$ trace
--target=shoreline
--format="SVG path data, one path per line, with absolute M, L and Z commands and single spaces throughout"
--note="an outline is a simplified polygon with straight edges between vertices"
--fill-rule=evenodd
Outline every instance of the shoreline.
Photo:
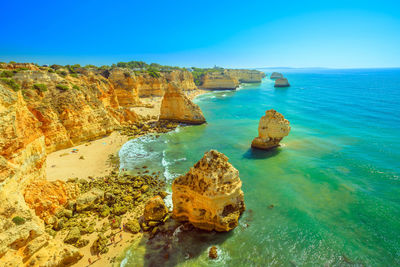
M 53 152 L 47 155 L 46 166 L 47 181 L 61 180 L 66 182 L 70 178 L 74 178 L 90 180 L 89 177 L 98 178 L 108 175 L 115 167 L 109 159 L 110 155 L 117 155 L 123 145 L 133 138 L 123 135 L 117 131 L 113 131 L 110 135 L 96 140 L 85 142 L 79 145 Z M 137 241 L 145 237 L 144 233 L 133 234 L 123 230 L 119 230 L 116 235 L 116 244 L 108 244 L 109 250 L 107 253 L 101 255 L 101 259 L 97 259 L 97 256 L 93 256 L 90 250 L 90 244 L 84 247 L 79 249 L 83 256 L 74 266 L 80 267 L 87 266 L 116 266 L 121 263 L 127 250 Z M 193 100 L 200 95 L 211 92 L 209 90 L 195 90 L 187 93 L 187 97 Z M 91 245 L 97 237 L 95 233 L 86 236 Z M 137 206 L 137 212 L 143 211 L 144 205 Z M 135 217 L 133 213 L 123 218 L 125 222 L 130 217 Z M 65 235 L 57 235 L 56 239 L 64 240 Z M 156 106 L 161 104 L 155 101 L 152 104 Z M 92 264 L 89 265 L 88 258 L 92 259 Z M 133 137 L 135 139 L 148 133 Z M 120 235 L 122 235 L 122 240 L 120 241 Z M 152 108 L 153 113 L 155 108 Z

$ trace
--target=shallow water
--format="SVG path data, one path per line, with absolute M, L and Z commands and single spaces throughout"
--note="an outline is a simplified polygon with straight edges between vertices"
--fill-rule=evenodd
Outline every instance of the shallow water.
M 170 256 L 167 260 L 160 251 L 163 243 L 142 244 L 137 248 L 130 250 L 123 262 L 124 266 L 146 265 L 151 266 L 281 266 L 313 265 L 400 266 L 400 69 L 380 70 L 283 70 L 292 87 L 275 89 L 272 81 L 267 78 L 260 84 L 245 85 L 240 91 L 213 92 L 196 98 L 209 124 L 199 126 L 183 127 L 157 138 L 149 136 L 127 142 L 120 151 L 121 167 L 133 170 L 138 166 L 148 165 L 151 170 L 159 171 L 170 182 L 177 176 L 186 172 L 207 150 L 215 149 L 226 154 L 232 163 L 240 172 L 247 210 L 242 217 L 239 226 L 230 233 L 222 234 L 197 232 L 175 233 Z M 257 134 L 258 121 L 265 111 L 272 108 L 280 112 L 290 121 L 292 129 L 288 137 L 284 138 L 280 148 L 267 152 L 249 150 L 251 141 Z M 208 248 L 216 244 L 221 256 L 217 261 L 208 260 Z

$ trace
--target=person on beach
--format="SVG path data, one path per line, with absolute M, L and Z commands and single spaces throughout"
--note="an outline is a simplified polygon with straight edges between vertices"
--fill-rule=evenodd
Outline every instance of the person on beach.
M 97 253 L 98 260 L 101 260 L 100 252 Z
M 120 241 L 122 241 L 123 237 L 122 236 L 122 232 L 120 235 Z
M 88 262 L 90 266 L 92 263 L 91 258 L 88 258 Z

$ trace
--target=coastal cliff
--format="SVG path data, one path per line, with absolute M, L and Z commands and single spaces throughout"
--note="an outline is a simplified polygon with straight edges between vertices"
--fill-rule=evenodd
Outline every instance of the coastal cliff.
M 239 172 L 228 162 L 228 158 L 223 154 L 215 150 L 211 150 L 204 154 L 203 158 L 192 167 L 187 174 L 179 177 L 175 179 L 172 185 L 173 215 L 178 221 L 188 221 L 196 227 L 205 230 L 228 231 L 234 229 L 238 224 L 238 220 L 245 209 L 244 199 L 244 195 L 241 189 L 242 182 L 239 177 Z
M 265 76 L 263 72 L 255 70 L 233 69 L 225 69 L 218 71 L 211 71 L 204 74 L 201 79 L 201 83 L 200 87 L 204 89 L 223 90 L 234 90 L 239 87 L 240 83 L 260 83 Z

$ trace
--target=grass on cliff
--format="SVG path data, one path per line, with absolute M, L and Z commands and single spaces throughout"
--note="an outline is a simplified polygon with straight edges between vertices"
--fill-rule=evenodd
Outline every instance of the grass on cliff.
M 47 86 L 44 84 L 34 84 L 33 87 L 35 89 L 41 91 L 39 92 L 43 92 L 47 91 Z
M 10 78 L 0 78 L 1 82 L 2 82 L 8 86 L 14 91 L 19 91 L 20 89 L 20 85 L 15 82 L 16 81 Z
M 57 84 L 59 85 L 56 85 L 56 88 L 60 90 L 65 91 L 69 90 L 69 86 L 61 84 Z

